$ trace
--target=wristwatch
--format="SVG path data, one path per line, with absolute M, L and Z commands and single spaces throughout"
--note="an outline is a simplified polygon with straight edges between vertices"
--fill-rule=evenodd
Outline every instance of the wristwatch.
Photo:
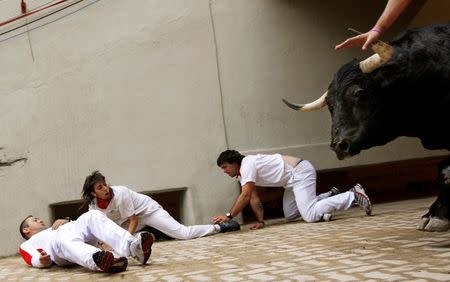
M 233 217 L 229 211 L 227 214 L 226 212 L 226 217 L 228 217 L 230 219 L 234 218 Z

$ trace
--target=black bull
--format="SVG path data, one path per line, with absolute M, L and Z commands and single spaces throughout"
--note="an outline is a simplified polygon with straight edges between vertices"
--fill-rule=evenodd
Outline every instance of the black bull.
M 331 139 L 331 149 L 335 151 L 339 160 L 358 154 L 363 150 L 383 145 L 400 136 L 418 137 L 426 149 L 450 149 L 450 137 L 448 133 L 450 118 L 450 23 L 409 30 L 395 38 L 390 44 L 393 54 L 375 68 L 366 71 L 356 59 L 344 65 L 336 73 L 325 95 L 313 103 L 298 105 L 284 101 L 292 108 L 303 111 L 313 110 L 327 105 L 332 118 Z M 450 187 L 444 184 L 441 193 L 417 227 L 422 230 L 435 231 L 442 231 L 450 229 Z

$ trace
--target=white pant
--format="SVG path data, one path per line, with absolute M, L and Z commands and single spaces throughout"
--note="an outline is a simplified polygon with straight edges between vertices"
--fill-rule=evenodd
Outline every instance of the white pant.
M 141 216 L 138 217 L 139 223 L 138 230 L 142 229 L 146 225 L 154 228 L 173 238 L 182 240 L 191 239 L 208 235 L 217 233 L 218 232 L 213 225 L 199 225 L 187 226 L 183 225 L 174 219 L 167 211 L 162 208 L 160 208 L 152 213 L 141 217 Z
M 130 256 L 129 244 L 136 239 L 128 232 L 109 219 L 101 212 L 94 209 L 83 214 L 75 221 L 64 224 L 58 228 L 52 247 L 54 256 L 52 259 L 57 265 L 64 265 L 74 263 L 93 270 L 100 270 L 93 260 L 92 255 L 101 250 L 85 242 L 92 242 L 98 240 L 106 243 L 112 247 L 120 256 Z
M 330 192 L 324 193 L 317 196 L 316 193 L 316 171 L 309 161 L 303 160 L 294 168 L 293 177 L 294 178 L 292 187 L 286 188 L 283 197 L 283 208 L 285 216 L 289 220 L 301 216 L 305 222 L 312 222 L 319 221 L 324 213 L 330 213 L 337 210 L 344 210 L 350 208 L 354 200 L 354 192 L 346 192 L 330 197 Z

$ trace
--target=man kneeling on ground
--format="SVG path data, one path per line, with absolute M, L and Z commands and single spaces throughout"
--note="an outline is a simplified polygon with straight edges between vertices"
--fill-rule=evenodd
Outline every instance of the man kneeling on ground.
M 286 219 L 291 220 L 301 216 L 305 222 L 327 221 L 331 219 L 332 212 L 338 210 L 345 210 L 356 204 L 362 207 L 369 216 L 372 211 L 370 200 L 361 185 L 357 184 L 347 192 L 341 193 L 335 188 L 326 193 L 316 195 L 316 171 L 309 161 L 295 157 L 277 154 L 261 154 L 244 156 L 234 150 L 226 150 L 220 154 L 217 160 L 217 164 L 228 176 L 239 179 L 241 186 L 241 193 L 235 203 L 226 215 L 213 216 L 212 222 L 217 223 L 228 221 L 241 212 L 246 205 L 250 203 L 259 222 L 250 229 L 258 229 L 264 226 L 262 206 L 256 193 L 255 186 L 278 187 L 284 187 L 283 208 Z
M 48 228 L 42 220 L 31 215 L 25 218 L 20 225 L 20 232 L 23 238 L 27 240 L 20 245 L 19 252 L 28 265 L 38 268 L 50 267 L 54 263 L 61 266 L 72 264 L 77 264 L 91 270 L 107 272 L 111 273 L 125 271 L 128 264 L 127 256 L 132 256 L 144 265 L 150 257 L 152 244 L 154 239 L 152 234 L 148 232 L 140 232 L 134 236 L 116 224 L 99 211 L 88 211 L 74 221 L 62 219 L 56 220 L 52 227 Z M 112 247 L 121 257 L 115 258 L 112 252 L 101 250 L 86 242 L 94 242 L 96 239 L 106 243 Z

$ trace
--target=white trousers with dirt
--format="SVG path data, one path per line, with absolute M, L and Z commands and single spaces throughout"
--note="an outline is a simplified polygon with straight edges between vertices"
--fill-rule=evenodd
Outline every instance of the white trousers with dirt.
M 102 212 L 95 210 L 91 210 L 80 216 L 76 221 L 70 222 L 59 227 L 52 246 L 54 257 L 51 258 L 57 265 L 64 265 L 74 263 L 92 270 L 100 270 L 93 260 L 93 254 L 101 250 L 85 242 L 90 242 L 101 241 L 106 243 L 112 247 L 119 256 L 130 256 L 130 251 L 129 247 L 131 242 L 136 239 L 131 234 L 106 217 Z
M 351 207 L 355 198 L 353 192 L 346 192 L 330 197 L 329 198 L 330 192 L 316 195 L 316 171 L 310 162 L 303 160 L 293 169 L 293 177 L 289 184 L 290 187 L 285 188 L 283 199 L 283 208 L 286 219 L 290 220 L 301 216 L 305 222 L 315 222 L 320 220 L 325 213 L 331 213 L 337 210 L 345 210 Z

